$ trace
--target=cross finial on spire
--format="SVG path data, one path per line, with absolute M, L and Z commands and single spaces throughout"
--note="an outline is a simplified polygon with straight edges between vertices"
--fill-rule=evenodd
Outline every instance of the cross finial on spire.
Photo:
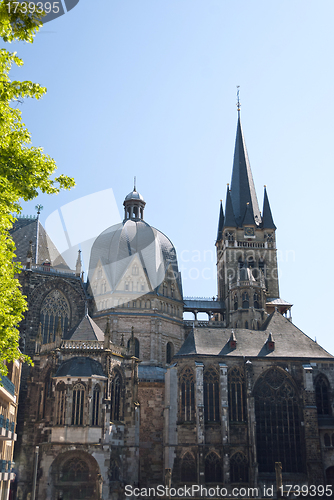
M 134 191 L 136 191 L 136 176 L 134 176 Z
M 237 104 L 238 116 L 240 113 L 241 104 L 240 101 L 240 93 L 239 89 L 240 87 L 238 84 L 237 89 L 237 102 L 236 106 Z

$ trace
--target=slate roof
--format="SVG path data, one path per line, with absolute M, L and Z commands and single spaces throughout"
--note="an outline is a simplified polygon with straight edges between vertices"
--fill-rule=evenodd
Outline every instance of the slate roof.
M 245 213 L 247 203 L 249 202 L 252 213 L 256 223 L 260 225 L 261 217 L 253 179 L 249 160 L 239 115 L 238 119 L 233 166 L 231 185 L 231 196 L 234 214 L 238 226 L 241 226 L 243 217 Z
M 96 375 L 106 377 L 105 373 L 103 371 L 101 364 L 97 361 L 91 358 L 87 357 L 74 357 L 64 362 L 58 369 L 54 377 L 74 376 L 75 377 L 90 377 Z
M 30 219 L 22 218 L 18 218 L 15 222 L 10 232 L 16 247 L 16 260 L 20 262 L 24 265 L 26 262 L 27 254 L 30 247 L 30 241 L 32 241 L 33 257 L 33 263 L 39 265 L 43 264 L 46 260 L 50 261 L 52 267 L 69 270 L 68 266 L 40 222 L 37 218 Z M 37 235 L 38 230 L 38 261 L 35 263 Z
M 217 240 L 215 241 L 219 241 L 222 240 L 223 236 L 224 218 L 224 214 L 223 209 L 222 202 L 220 202 L 220 210 L 219 219 L 217 236 Z
M 169 239 L 161 232 L 142 220 L 134 220 L 128 219 L 119 224 L 110 227 L 101 233 L 96 239 L 92 247 L 90 259 L 88 279 L 91 281 L 93 275 L 100 261 L 102 265 L 110 286 L 113 291 L 127 269 L 134 255 L 137 254 L 146 272 L 153 289 L 158 288 L 162 282 L 169 266 L 172 266 L 173 274 L 176 278 L 180 292 L 182 293 L 182 287 L 181 278 L 178 268 L 175 248 Z
M 79 341 L 96 341 L 94 340 L 103 341 L 104 339 L 104 333 L 92 319 L 89 315 L 86 315 L 81 321 L 77 327 L 70 333 L 68 340 Z
M 225 208 L 225 212 L 224 227 L 237 227 L 237 226 L 233 210 L 231 195 L 229 188 L 227 188 L 226 203 Z
M 266 188 L 265 187 L 264 192 L 263 212 L 262 215 L 262 227 L 266 229 L 276 229 L 276 227 L 274 223 L 270 206 Z
M 207 328 L 194 328 L 185 341 L 181 348 L 175 356 L 175 358 L 196 355 L 237 357 L 242 356 L 263 358 L 261 357 L 274 358 L 323 358 L 334 359 L 334 357 L 301 331 L 287 319 L 275 310 L 270 316 L 266 322 L 264 330 L 233 329 Z M 268 350 L 266 343 L 271 332 L 275 342 L 275 349 L 271 351 Z M 237 343 L 236 349 L 230 348 L 229 341 L 233 331 L 235 335 Z
M 138 368 L 138 376 L 139 380 L 144 381 L 164 381 L 165 374 L 167 369 L 163 368 L 154 366 L 144 365 L 139 365 Z

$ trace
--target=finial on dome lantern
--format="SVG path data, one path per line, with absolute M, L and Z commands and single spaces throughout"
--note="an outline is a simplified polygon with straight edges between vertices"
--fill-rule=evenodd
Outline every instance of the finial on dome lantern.
M 134 176 L 134 190 L 136 193 L 136 176 Z

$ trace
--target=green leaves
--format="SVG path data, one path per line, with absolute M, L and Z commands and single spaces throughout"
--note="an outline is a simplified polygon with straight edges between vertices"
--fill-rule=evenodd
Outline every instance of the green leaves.
M 6 374 L 5 361 L 10 361 L 22 356 L 18 349 L 19 334 L 18 326 L 27 307 L 25 299 L 21 293 L 19 281 L 15 276 L 20 270 L 18 265 L 13 262 L 15 246 L 8 232 L 12 225 L 14 220 L 12 213 L 19 213 L 21 209 L 21 200 L 27 201 L 36 197 L 39 192 L 50 194 L 58 193 L 62 189 L 69 189 L 74 186 L 74 180 L 64 175 L 51 179 L 57 168 L 54 159 L 44 153 L 42 148 L 31 146 L 31 137 L 22 119 L 21 112 L 17 105 L 25 98 L 39 99 L 46 93 L 46 89 L 38 84 L 27 81 L 11 81 L 9 75 L 12 65 L 22 66 L 23 62 L 15 53 L 0 48 L 0 374 Z M 15 40 L 31 42 L 41 23 L 41 15 L 36 14 L 9 13 L 6 2 L 1 1 L 0 6 L 0 35 L 6 43 Z M 29 361 L 28 357 L 23 358 Z

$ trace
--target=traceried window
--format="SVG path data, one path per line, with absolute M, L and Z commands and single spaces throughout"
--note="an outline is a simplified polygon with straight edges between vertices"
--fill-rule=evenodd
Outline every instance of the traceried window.
M 55 333 L 57 329 L 59 318 L 61 322 L 61 329 L 64 337 L 67 333 L 70 321 L 70 308 L 67 300 L 63 293 L 59 290 L 55 289 L 48 294 L 43 301 L 40 313 L 40 320 L 42 331 L 43 343 L 53 342 L 55 338 Z
M 324 436 L 324 444 L 326 447 L 330 447 L 331 446 L 331 442 L 329 434 L 326 433 Z
M 138 339 L 136 337 L 134 340 L 135 345 L 134 354 L 135 357 L 139 358 L 140 348 L 140 344 Z M 127 345 L 128 350 L 130 349 L 130 345 L 131 339 L 129 339 Z
M 195 397 L 194 390 L 195 383 L 194 374 L 192 369 L 187 367 L 183 371 L 180 377 L 180 420 L 185 422 L 189 421 L 193 421 L 195 418 Z
M 72 414 L 72 419 L 71 421 L 72 425 L 81 426 L 83 425 L 84 406 L 85 402 L 85 388 L 83 384 L 77 383 L 73 388 Z
M 123 418 L 123 399 L 122 395 L 123 391 L 122 390 L 122 378 L 120 372 L 116 371 L 111 383 L 111 421 L 121 421 Z
M 329 384 L 327 378 L 321 374 L 316 380 L 315 387 L 316 399 L 317 413 L 320 415 L 330 415 L 329 388 Z
M 230 471 L 231 483 L 248 483 L 248 462 L 247 458 L 244 454 L 240 452 L 235 452 L 232 456 L 230 460 Z
M 109 472 L 109 480 L 112 481 L 119 481 L 119 475 L 120 477 L 119 470 L 119 466 L 116 460 L 112 460 L 110 465 Z
M 259 472 L 269 472 L 273 473 L 275 470 L 275 462 L 281 462 L 283 470 L 288 473 L 296 473 L 304 471 L 303 460 L 303 448 L 301 440 L 301 431 L 300 424 L 301 418 L 300 413 L 299 400 L 296 387 L 285 372 L 278 368 L 273 368 L 266 371 L 259 379 L 256 384 L 254 389 L 256 424 L 257 458 L 259 465 Z
M 255 309 L 259 309 L 260 307 L 259 294 L 255 293 L 254 294 L 253 298 L 254 302 L 254 307 Z
M 219 422 L 219 378 L 217 372 L 212 368 L 208 368 L 204 373 L 203 381 L 204 385 L 204 414 L 205 422 Z
M 66 387 L 64 382 L 59 382 L 56 387 L 55 408 L 55 425 L 64 426 L 65 424 L 66 401 Z
M 174 354 L 174 347 L 172 343 L 170 342 L 168 342 L 166 348 L 166 363 L 169 364 L 171 363 L 172 358 Z
M 222 468 L 221 461 L 218 455 L 214 452 L 210 452 L 205 458 L 205 483 L 221 483 L 223 480 Z
M 230 422 L 245 422 L 247 418 L 246 417 L 246 396 L 244 374 L 242 370 L 237 367 L 232 367 L 228 372 L 228 387 L 229 409 L 229 414 Z
M 94 426 L 98 426 L 100 422 L 99 423 L 100 396 L 101 390 L 99 385 L 97 384 L 94 388 L 93 392 L 92 405 L 92 416 L 91 425 Z
M 249 296 L 247 292 L 244 292 L 242 295 L 242 308 L 244 309 L 248 309 L 249 307 Z
M 196 466 L 196 462 L 194 457 L 192 453 L 188 452 L 183 456 L 181 463 L 181 482 L 189 483 L 187 482 L 195 483 L 197 479 Z
M 69 460 L 64 464 L 62 468 L 61 479 L 62 481 L 71 482 L 81 482 L 86 481 L 89 474 L 89 468 L 86 462 L 77 458 L 74 458 Z

